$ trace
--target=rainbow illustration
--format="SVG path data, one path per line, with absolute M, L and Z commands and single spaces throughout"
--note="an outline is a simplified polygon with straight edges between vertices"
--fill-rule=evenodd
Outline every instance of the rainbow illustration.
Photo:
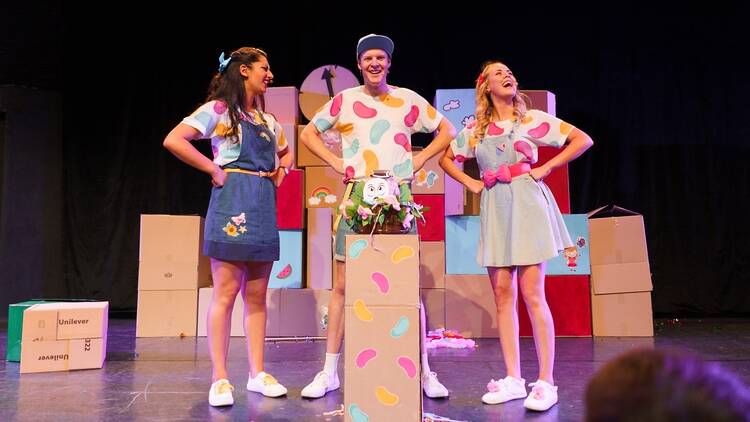
M 325 186 L 319 186 L 313 190 L 308 200 L 309 204 L 314 206 L 324 204 L 331 204 L 331 198 L 334 198 L 333 202 L 335 202 L 336 195 L 327 187 Z

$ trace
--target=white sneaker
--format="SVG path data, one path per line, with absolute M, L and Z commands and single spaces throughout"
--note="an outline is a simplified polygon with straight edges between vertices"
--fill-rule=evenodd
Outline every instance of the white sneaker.
M 226 406 L 233 405 L 234 403 L 232 392 L 234 388 L 227 379 L 220 379 L 213 383 L 212 383 L 209 394 L 209 402 L 211 406 Z
M 495 381 L 493 378 L 487 385 L 488 392 L 482 396 L 482 402 L 491 405 L 503 403 L 508 401 L 527 397 L 527 392 L 525 386 L 525 380 L 512 377 L 513 376 L 506 376 L 505 378 Z
M 319 398 L 324 396 L 327 392 L 335 390 L 340 387 L 339 379 L 337 374 L 334 374 L 332 378 L 326 371 L 320 371 L 314 378 L 312 382 L 302 389 L 301 396 L 307 398 Z
M 282 385 L 271 375 L 264 372 L 259 372 L 255 378 L 249 377 L 246 390 L 260 393 L 268 397 L 277 397 L 285 395 L 287 393 L 287 389 Z
M 426 396 L 430 398 L 444 398 L 449 396 L 449 393 L 446 387 L 439 381 L 435 372 L 430 372 L 430 373 L 422 375 L 422 384 L 423 390 Z
M 531 410 L 538 411 L 546 411 L 558 402 L 557 386 L 553 386 L 545 381 L 541 380 L 538 380 L 534 383 L 530 383 L 529 386 L 533 386 L 532 390 L 524 402 L 524 407 Z

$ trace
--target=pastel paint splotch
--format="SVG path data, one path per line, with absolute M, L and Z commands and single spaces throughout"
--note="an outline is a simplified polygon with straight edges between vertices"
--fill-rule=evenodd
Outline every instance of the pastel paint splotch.
M 377 355 L 377 350 L 370 348 L 368 348 L 361 351 L 357 355 L 355 361 L 357 368 L 363 368 L 367 365 L 370 360 L 374 359 Z
M 391 330 L 390 333 L 393 338 L 399 338 L 403 336 L 409 329 L 410 324 L 409 319 L 405 316 L 401 316 Z
M 389 281 L 386 275 L 380 272 L 373 272 L 371 275 L 371 280 L 374 282 L 381 294 L 385 294 L 388 293 L 390 286 Z

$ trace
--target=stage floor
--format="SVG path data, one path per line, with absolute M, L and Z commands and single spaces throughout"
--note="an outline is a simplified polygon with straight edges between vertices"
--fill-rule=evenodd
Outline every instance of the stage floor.
M 324 341 L 287 341 L 266 343 L 266 369 L 290 389 L 288 397 L 273 400 L 245 390 L 248 366 L 244 338 L 231 338 L 229 357 L 230 380 L 235 386 L 235 405 L 229 408 L 215 409 L 208 405 L 207 394 L 210 383 L 210 362 L 205 338 L 135 338 L 135 320 L 110 319 L 107 360 L 103 369 L 20 375 L 18 363 L 0 362 L 0 420 L 39 421 L 121 421 L 213 420 L 276 421 L 343 421 L 343 417 L 324 417 L 322 413 L 339 408 L 343 401 L 343 389 L 316 400 L 300 399 L 300 390 L 322 367 Z M 559 421 L 582 420 L 584 412 L 584 394 L 587 381 L 602 364 L 623 351 L 637 347 L 653 347 L 692 353 L 711 361 L 717 361 L 750 384 L 750 319 L 690 319 L 686 320 L 656 320 L 656 338 L 558 338 L 555 376 L 560 398 L 559 404 L 545 413 L 527 413 L 519 400 L 495 406 L 483 405 L 480 399 L 490 378 L 503 377 L 502 359 L 497 339 L 480 340 L 478 348 L 471 350 L 438 349 L 430 351 L 431 366 L 451 393 L 450 399 L 436 400 L 424 398 L 424 411 L 464 421 L 524 420 Z M 537 376 L 537 363 L 532 339 L 524 337 L 521 341 L 522 372 L 529 383 Z M 0 354 L 5 357 L 7 329 L 0 331 Z M 340 364 L 340 377 L 344 375 Z

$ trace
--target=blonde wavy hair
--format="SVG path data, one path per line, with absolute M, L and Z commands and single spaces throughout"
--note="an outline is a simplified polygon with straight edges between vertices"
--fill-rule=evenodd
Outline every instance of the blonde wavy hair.
M 498 60 L 491 60 L 482 64 L 480 73 L 476 81 L 476 94 L 475 92 L 476 108 L 475 113 L 477 122 L 472 133 L 470 145 L 475 145 L 483 138 L 492 116 L 493 107 L 490 94 L 488 90 L 489 67 L 494 64 L 505 64 Z M 530 98 L 523 93 L 517 92 L 513 99 L 514 115 L 514 120 L 522 120 L 531 104 Z

